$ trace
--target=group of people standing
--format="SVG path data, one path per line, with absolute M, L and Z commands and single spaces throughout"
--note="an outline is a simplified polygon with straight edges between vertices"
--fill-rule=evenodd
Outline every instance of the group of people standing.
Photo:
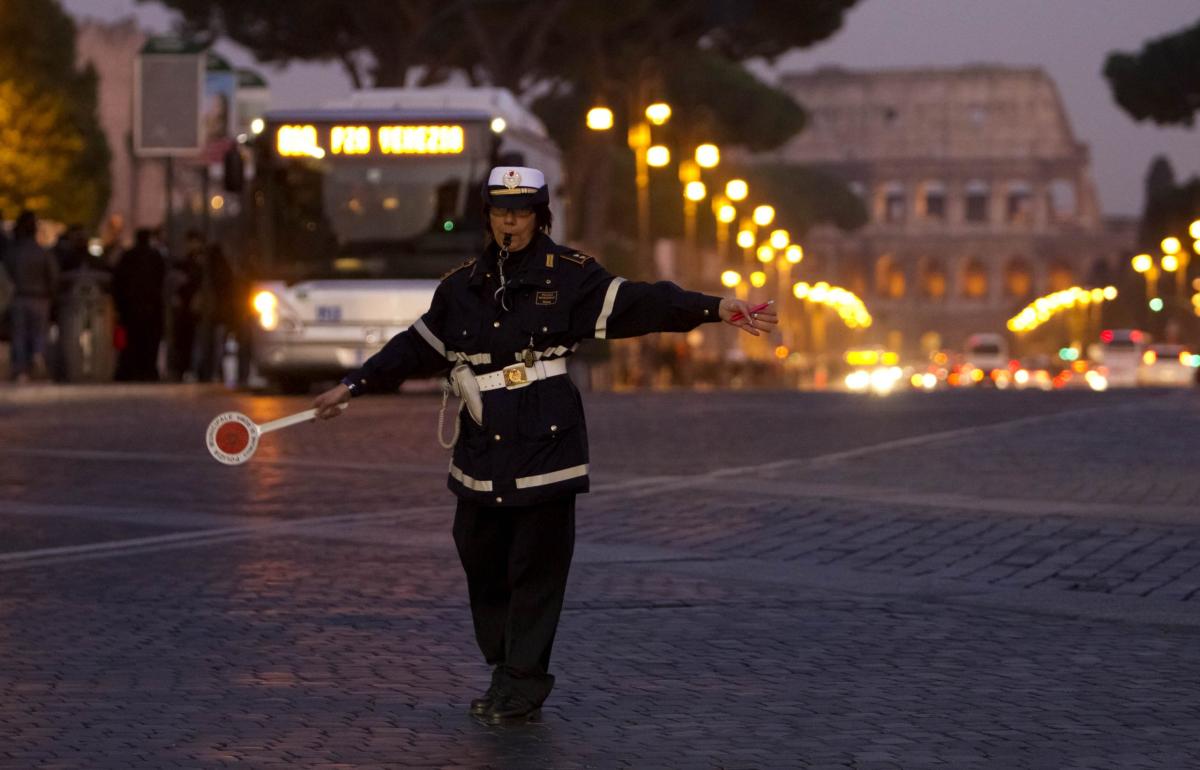
M 234 273 L 219 244 L 207 244 L 200 231 L 188 231 L 183 252 L 172 259 L 158 230 L 147 228 L 137 230 L 132 247 L 120 249 L 119 233 L 111 236 L 110 243 L 93 254 L 85 228 L 76 224 L 65 229 L 52 249 L 39 244 L 36 214 L 26 210 L 17 217 L 10 236 L 0 230 L 0 284 L 7 284 L 8 292 L 0 292 L 0 311 L 4 311 L 2 294 L 9 294 L 7 313 L 10 342 L 10 378 L 19 384 L 52 376 L 47 361 L 49 332 L 57 317 L 73 300 L 73 289 L 83 280 L 103 289 L 115 314 L 111 340 L 117 355 L 113 378 L 120 381 L 208 381 L 222 377 L 220 364 L 225 337 L 237 327 Z M 160 349 L 166 341 L 164 366 L 160 366 Z

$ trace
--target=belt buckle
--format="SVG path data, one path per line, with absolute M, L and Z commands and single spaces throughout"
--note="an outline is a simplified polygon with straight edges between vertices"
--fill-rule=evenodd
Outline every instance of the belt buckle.
M 502 370 L 506 389 L 514 389 L 526 386 L 531 382 L 528 378 L 526 369 L 523 363 L 518 363 L 506 367 Z

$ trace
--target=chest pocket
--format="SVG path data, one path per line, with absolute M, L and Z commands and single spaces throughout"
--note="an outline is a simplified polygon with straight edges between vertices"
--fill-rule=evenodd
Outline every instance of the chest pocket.
M 543 342 L 559 344 L 570 328 L 569 307 L 559 291 L 554 304 L 538 304 L 536 290 L 522 309 L 520 321 L 522 331 L 534 339 L 536 347 L 540 347 Z

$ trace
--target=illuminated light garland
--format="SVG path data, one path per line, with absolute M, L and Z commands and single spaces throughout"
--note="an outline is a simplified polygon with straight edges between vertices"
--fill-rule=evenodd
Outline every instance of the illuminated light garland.
M 852 329 L 871 327 L 873 320 L 861 299 L 852 292 L 842 287 L 834 286 L 822 281 L 811 285 L 806 282 L 800 282 L 793 285 L 793 295 L 798 299 L 829 307 L 834 310 L 848 327 Z
M 1025 333 L 1035 329 L 1060 312 L 1080 306 L 1114 300 L 1118 294 L 1114 286 L 1086 290 L 1076 286 L 1037 298 L 1007 322 L 1008 329 L 1015 333 Z

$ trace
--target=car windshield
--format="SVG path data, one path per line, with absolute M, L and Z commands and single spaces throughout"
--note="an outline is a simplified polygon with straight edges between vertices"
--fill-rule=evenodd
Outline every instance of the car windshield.
M 386 278 L 417 279 L 436 278 L 475 252 L 482 242 L 481 183 L 487 168 L 486 160 L 464 156 L 371 160 L 343 158 L 272 159 L 266 190 L 267 252 L 266 276 L 292 281 L 320 278 Z

